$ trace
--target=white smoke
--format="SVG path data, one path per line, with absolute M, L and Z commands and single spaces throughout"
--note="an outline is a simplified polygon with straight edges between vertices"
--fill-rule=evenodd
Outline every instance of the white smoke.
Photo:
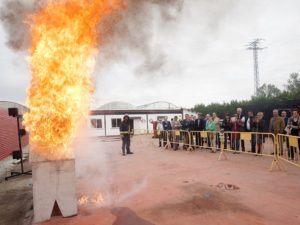
M 78 197 L 87 196 L 91 200 L 82 206 L 89 208 L 107 206 L 117 206 L 135 195 L 144 189 L 147 185 L 147 176 L 139 180 L 126 180 L 121 187 L 118 183 L 119 178 L 115 176 L 113 163 L 116 157 L 120 156 L 114 151 L 115 149 L 110 149 L 111 143 L 104 143 L 100 138 L 88 136 L 88 131 L 81 129 L 80 135 L 73 144 L 75 152 L 76 166 L 77 193 Z M 97 203 L 93 202 L 95 197 L 100 194 L 103 198 L 103 202 Z M 118 153 L 121 153 L 120 144 L 121 143 L 117 142 L 112 144 L 114 147 L 118 145 Z

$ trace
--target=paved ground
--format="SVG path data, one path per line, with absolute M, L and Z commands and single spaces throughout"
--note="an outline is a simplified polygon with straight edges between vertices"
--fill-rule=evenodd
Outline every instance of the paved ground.
M 219 224 L 226 225 L 296 225 L 300 224 L 300 169 L 292 166 L 287 166 L 288 172 L 268 172 L 272 159 L 270 158 L 228 153 L 229 160 L 217 161 L 218 154 L 211 153 L 207 150 L 198 150 L 192 153 L 187 153 L 181 150 L 177 151 L 163 150 L 154 146 L 148 137 L 139 137 L 133 138 L 132 147 L 133 155 L 121 156 L 120 141 L 114 139 L 112 142 L 105 140 L 88 141 L 77 145 L 77 159 L 76 164 L 78 197 L 87 196 L 89 200 L 86 204 L 79 205 L 79 215 L 68 218 L 55 217 L 50 220 L 39 225 L 78 225 L 82 224 L 87 225 L 200 225 L 215 225 Z M 7 200 L 8 205 L 14 204 Z M 101 198 L 95 198 L 101 194 Z
M 32 187 L 31 176 L 26 175 L 14 178 L 12 178 L 7 181 L 4 180 L 5 177 L 10 175 L 10 171 L 20 172 L 20 164 L 12 164 L 13 160 L 9 157 L 3 162 L 1 162 L 2 166 L 2 172 L 0 178 L 0 225 L 30 225 L 32 220 L 32 209 L 33 205 L 32 200 Z M 31 170 L 27 159 L 24 163 L 24 167 L 25 171 Z

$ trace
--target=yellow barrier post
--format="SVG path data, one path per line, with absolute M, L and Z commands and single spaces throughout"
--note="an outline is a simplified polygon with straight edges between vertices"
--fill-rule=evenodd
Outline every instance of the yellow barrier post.
M 222 131 L 221 130 L 220 135 L 221 147 L 221 151 L 219 155 L 218 159 L 220 162 L 222 155 L 226 161 L 227 159 L 228 161 L 228 158 L 226 154 L 225 155 L 224 146 L 224 132 Z
M 278 157 L 274 155 L 274 158 L 271 165 L 270 170 L 272 172 L 275 165 L 276 165 L 279 170 L 282 171 L 286 171 L 285 167 L 280 161 Z
M 165 149 L 169 149 L 170 148 L 171 150 L 171 144 L 169 139 L 170 135 L 169 137 L 169 131 L 166 131 L 165 134 L 166 136 L 165 137 L 167 141 L 166 145 L 165 146 L 164 145 Z
M 281 171 L 286 171 L 285 166 L 280 162 L 279 158 L 278 154 L 279 156 L 278 142 L 278 138 L 279 136 L 277 135 L 275 136 L 274 137 L 274 156 L 270 169 L 270 171 L 273 171 L 274 166 L 277 166 L 278 170 Z
M 188 153 L 195 150 L 194 149 L 191 145 L 192 145 L 191 132 L 187 132 L 188 134 L 189 141 L 188 139 L 189 143 L 187 144 L 189 145 L 187 149 L 186 150 Z
M 205 141 L 207 144 L 208 142 L 208 136 L 207 131 L 200 131 L 201 136 L 202 140 L 202 146 L 200 147 L 205 148 L 208 146 L 204 146 Z
M 180 130 L 175 130 L 174 133 L 174 140 L 173 144 L 174 146 L 174 150 L 178 150 L 178 149 L 180 145 Z

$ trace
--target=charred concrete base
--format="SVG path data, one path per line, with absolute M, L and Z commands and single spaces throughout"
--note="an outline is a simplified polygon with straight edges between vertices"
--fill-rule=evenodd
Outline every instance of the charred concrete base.
M 75 160 L 59 160 L 61 161 L 56 161 L 32 162 L 33 197 L 34 217 L 34 223 L 45 221 L 50 219 L 52 215 L 56 215 L 60 214 L 64 217 L 68 217 L 73 216 L 77 214 L 77 201 L 75 187 Z

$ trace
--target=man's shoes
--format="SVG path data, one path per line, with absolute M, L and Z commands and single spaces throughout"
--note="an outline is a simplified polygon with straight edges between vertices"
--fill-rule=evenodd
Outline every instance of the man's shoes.
M 132 152 L 127 152 L 127 154 L 135 154 Z
M 126 156 L 125 152 L 124 154 L 123 152 L 123 156 Z

